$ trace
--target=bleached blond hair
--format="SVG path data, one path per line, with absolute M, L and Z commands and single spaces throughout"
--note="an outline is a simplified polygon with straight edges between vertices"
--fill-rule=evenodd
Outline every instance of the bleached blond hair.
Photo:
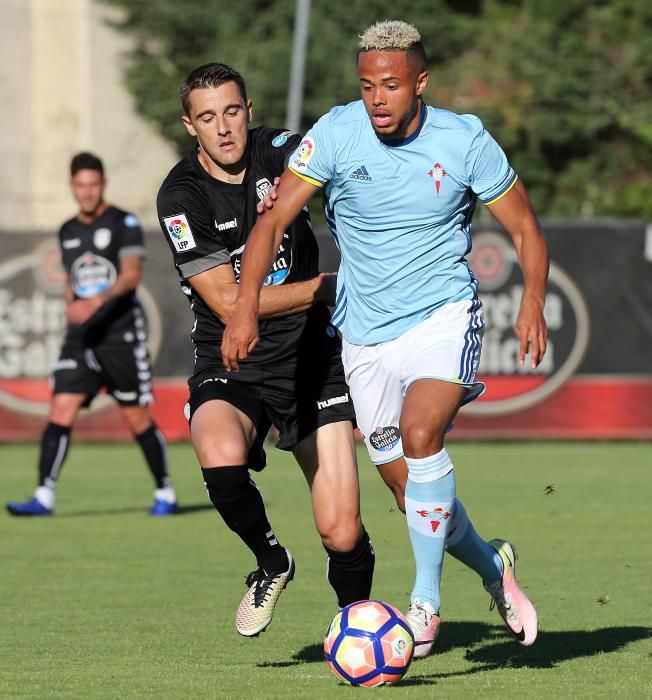
M 379 21 L 369 27 L 359 36 L 360 40 L 359 46 L 361 50 L 365 51 L 380 50 L 396 50 L 403 51 L 411 49 L 421 42 L 421 36 L 418 30 L 414 26 L 402 21 L 386 20 L 384 21 Z

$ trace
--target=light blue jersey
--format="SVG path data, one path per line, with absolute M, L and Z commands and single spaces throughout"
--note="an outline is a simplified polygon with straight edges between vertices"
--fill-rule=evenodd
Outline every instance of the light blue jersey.
M 471 219 L 477 199 L 488 205 L 507 193 L 517 180 L 505 154 L 476 117 L 424 106 L 420 125 L 412 136 L 390 146 L 380 140 L 373 129 L 362 100 L 332 109 L 313 126 L 289 161 L 289 168 L 300 177 L 325 188 L 326 217 L 342 255 L 338 277 L 337 302 L 332 321 L 351 344 L 368 345 L 394 339 L 425 319 L 444 304 L 476 297 L 477 283 L 464 257 L 471 249 Z

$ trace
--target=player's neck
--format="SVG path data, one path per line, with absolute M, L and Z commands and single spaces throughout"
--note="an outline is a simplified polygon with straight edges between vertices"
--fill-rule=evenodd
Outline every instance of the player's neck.
M 85 224 L 91 224 L 95 221 L 105 213 L 109 207 L 109 204 L 103 200 L 102 200 L 95 209 L 91 212 L 85 212 L 80 210 L 77 216 L 78 220 Z
M 210 176 L 220 181 L 230 184 L 243 184 L 246 171 L 247 158 L 242 158 L 239 162 L 229 166 L 222 165 L 215 162 L 202 148 L 198 148 L 197 155 L 199 163 Z

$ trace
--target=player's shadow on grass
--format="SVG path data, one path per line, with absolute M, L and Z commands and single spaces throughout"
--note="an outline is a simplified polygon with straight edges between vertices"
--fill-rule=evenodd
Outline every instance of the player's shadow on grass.
M 446 622 L 436 645 L 437 652 L 430 657 L 415 662 L 411 673 L 417 672 L 421 675 L 416 677 L 410 675 L 401 681 L 401 686 L 412 685 L 433 685 L 440 679 L 508 668 L 549 669 L 564 661 L 618 651 L 630 643 L 652 637 L 652 628 L 636 626 L 603 628 L 591 631 L 541 631 L 535 645 L 528 647 L 520 646 L 502 627 L 479 622 Z M 294 653 L 291 659 L 287 661 L 260 663 L 259 667 L 285 668 L 307 663 L 324 662 L 323 644 L 311 644 Z M 454 649 L 465 649 L 465 659 L 473 665 L 466 670 L 448 673 L 444 672 L 429 674 L 429 669 L 440 668 L 438 656 Z
M 70 518 L 96 516 L 121 515 L 136 513 L 147 515 L 149 506 L 129 506 L 125 507 L 120 507 L 66 512 L 56 514 L 57 519 L 62 518 Z M 179 505 L 176 513 L 172 516 L 166 516 L 174 518 L 209 510 L 214 510 L 213 504 L 207 503 L 202 503 L 200 504 L 195 504 Z
M 276 662 L 265 662 L 256 664 L 258 667 L 273 668 L 285 668 L 307 663 L 324 662 L 324 650 L 323 643 L 307 645 L 293 654 L 291 660 Z
M 652 628 L 637 626 L 603 628 L 591 631 L 541 631 L 533 647 L 523 647 L 510 637 L 504 628 L 480 623 L 451 622 L 442 627 L 442 634 L 436 645 L 439 653 L 466 646 L 465 659 L 474 665 L 463 671 L 447 673 L 443 672 L 419 677 L 403 679 L 402 685 L 430 684 L 440 679 L 510 668 L 550 669 L 565 661 L 618 651 L 633 642 L 652 637 Z M 419 663 L 415 668 L 427 671 L 426 664 L 436 664 L 436 655 Z

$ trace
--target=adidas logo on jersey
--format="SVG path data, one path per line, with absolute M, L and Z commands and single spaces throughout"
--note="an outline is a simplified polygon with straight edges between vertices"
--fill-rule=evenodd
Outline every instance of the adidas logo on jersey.
M 367 170 L 364 165 L 356 169 L 349 177 L 349 179 L 352 179 L 364 181 L 373 181 Z

